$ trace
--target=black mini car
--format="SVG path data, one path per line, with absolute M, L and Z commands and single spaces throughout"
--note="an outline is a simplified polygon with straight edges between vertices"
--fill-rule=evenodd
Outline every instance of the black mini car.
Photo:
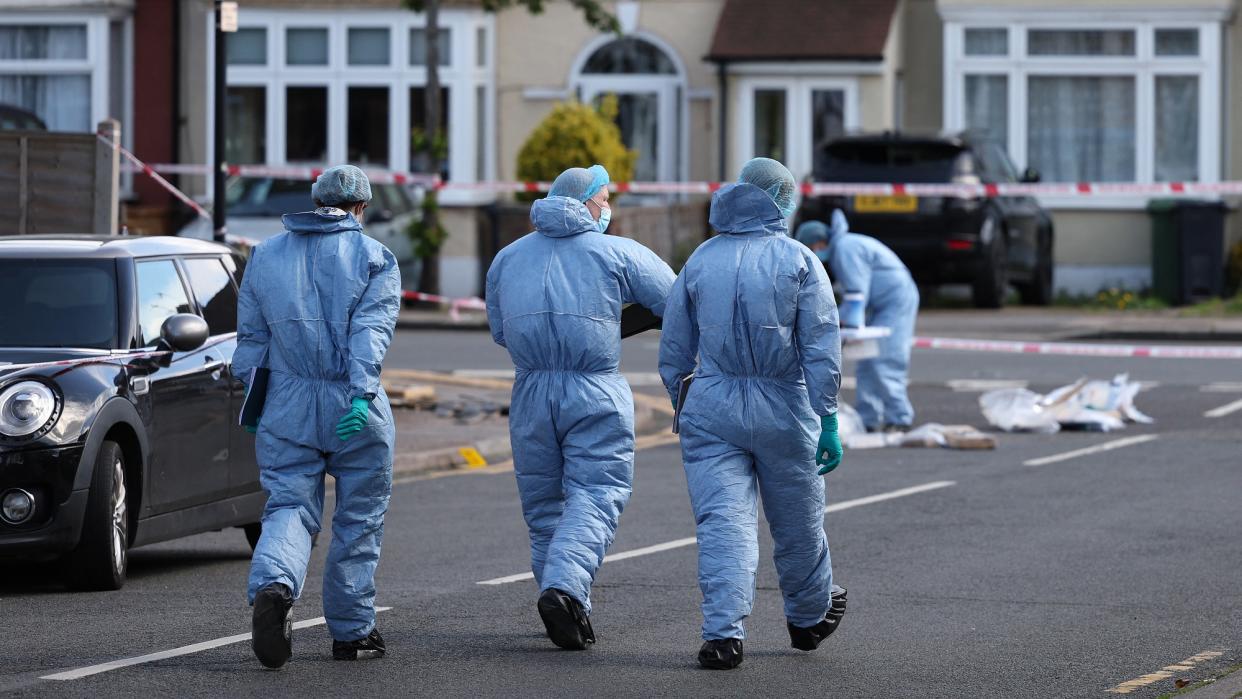
M 1001 196 L 973 199 L 935 196 L 840 196 L 807 197 L 797 219 L 829 222 L 833 209 L 843 209 L 853 231 L 872 236 L 889 246 L 903 261 L 921 286 L 955 283 L 971 284 L 975 306 L 996 309 L 1003 306 L 1010 282 L 1015 285 L 1024 303 L 1040 305 L 1050 304 L 1053 294 L 1053 226 L 1051 217 L 1032 196 Z M 973 139 L 969 134 L 952 137 L 924 137 L 887 133 L 878 135 L 858 135 L 835 139 L 819 147 L 814 155 L 813 179 L 818 182 L 925 184 L 991 184 L 1038 181 L 1038 174 L 1029 169 L 1019 176 L 1003 149 L 989 141 Z
M 62 558 L 67 583 L 83 589 L 118 589 L 125 580 L 128 548 L 230 526 L 244 526 L 253 546 L 266 497 L 259 484 L 253 437 L 237 426 L 242 386 L 229 372 L 236 341 L 237 286 L 244 263 L 223 245 L 178 238 L 27 236 L 0 238 L 0 557 Z

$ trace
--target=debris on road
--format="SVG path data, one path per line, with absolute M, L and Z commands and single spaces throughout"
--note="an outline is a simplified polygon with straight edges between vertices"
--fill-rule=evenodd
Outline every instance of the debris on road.
M 1110 381 L 1081 379 L 1074 383 L 1041 395 L 1024 388 L 1008 388 L 989 391 L 980 396 L 979 403 L 985 417 L 991 425 L 1008 432 L 1025 431 L 1052 434 L 1063 429 L 1106 432 L 1122 429 L 1128 422 L 1149 424 L 1155 421 L 1134 406 L 1134 399 L 1143 386 L 1138 382 L 1130 382 L 1128 374 L 1119 374 Z
M 944 425 L 937 423 L 927 423 L 907 432 L 867 433 L 858 414 L 851 406 L 842 404 L 838 410 L 839 433 L 844 446 L 849 449 L 869 449 L 891 447 L 936 447 L 956 449 L 995 449 L 997 445 L 995 437 L 983 433 L 968 425 Z

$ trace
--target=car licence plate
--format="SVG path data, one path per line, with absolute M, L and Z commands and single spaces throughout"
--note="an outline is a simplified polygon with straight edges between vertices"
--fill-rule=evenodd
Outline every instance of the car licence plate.
M 918 197 L 910 195 L 855 195 L 854 200 L 854 210 L 863 213 L 911 213 L 918 211 Z

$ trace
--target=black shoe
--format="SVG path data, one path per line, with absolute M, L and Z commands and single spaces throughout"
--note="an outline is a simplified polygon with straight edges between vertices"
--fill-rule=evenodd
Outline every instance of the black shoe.
M 743 662 L 743 644 L 741 639 L 737 638 L 707 640 L 701 648 L 698 655 L 698 662 L 704 669 L 729 670 L 737 667 Z
M 386 652 L 385 643 L 377 628 L 373 628 L 371 632 L 364 638 L 352 641 L 333 641 L 332 651 L 334 660 L 357 660 L 360 652 L 375 654 L 371 657 L 382 657 Z
M 281 667 L 290 659 L 292 652 L 292 615 L 293 593 L 285 584 L 273 583 L 264 587 L 256 594 L 253 606 L 252 627 L 252 649 L 258 660 L 267 668 L 276 669 Z
M 792 647 L 799 650 L 808 651 L 814 650 L 829 636 L 836 630 L 846 611 L 846 589 L 835 586 L 831 594 L 831 605 L 823 620 L 809 628 L 799 627 L 792 624 L 787 624 Z
M 570 650 L 585 650 L 589 644 L 594 644 L 596 640 L 588 617 L 579 602 L 562 591 L 554 588 L 549 588 L 540 595 L 537 605 L 539 614 L 545 625 L 549 638 L 560 648 Z

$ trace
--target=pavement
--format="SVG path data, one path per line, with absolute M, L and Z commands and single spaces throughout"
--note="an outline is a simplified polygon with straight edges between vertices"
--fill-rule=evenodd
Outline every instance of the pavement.
M 993 311 L 970 309 L 924 309 L 920 313 L 916 331 L 919 335 L 1007 340 L 1063 341 L 1110 340 L 1167 342 L 1242 342 L 1242 317 L 1182 317 L 1176 310 L 1116 312 L 1053 307 L 1035 307 L 1019 306 Z M 486 315 L 476 312 L 464 312 L 455 318 L 446 312 L 431 310 L 403 310 L 398 324 L 401 328 L 409 330 L 487 330 Z
M 0 575 L 0 696 L 283 696 L 354 692 L 427 696 L 681 696 L 1160 697 L 1182 684 L 1214 678 L 1242 662 L 1241 530 L 1242 408 L 1219 412 L 1242 398 L 1235 362 L 993 355 L 929 350 L 915 353 L 911 391 L 922 421 L 979 423 L 978 392 L 992 380 L 1023 381 L 1040 392 L 1085 375 L 1102 378 L 1124 370 L 1149 384 L 1136 403 L 1157 422 L 1113 434 L 1003 435 L 995 452 L 904 449 L 847 452 L 844 465 L 827 478 L 829 509 L 826 518 L 836 580 L 850 590 L 850 606 L 840 631 L 814 654 L 789 649 L 766 527 L 760 527 L 761 551 L 755 609 L 747 624 L 746 661 L 737 672 L 699 671 L 693 658 L 700 642 L 694 526 L 675 440 L 659 434 L 644 439 L 636 461 L 635 489 L 612 550 L 595 584 L 593 624 L 600 642 L 586 653 L 559 652 L 543 637 L 528 571 L 527 538 L 509 465 L 403 475 L 395 485 L 377 583 L 388 657 L 355 663 L 334 663 L 322 623 L 295 632 L 295 660 L 282 672 L 263 671 L 249 652 L 244 584 L 250 554 L 241 531 L 231 530 L 135 549 L 127 587 L 116 593 L 72 594 L 59 587 L 52 567 L 32 565 Z M 437 372 L 459 379 L 503 382 L 512 365 L 484 333 L 400 331 L 389 354 L 385 371 Z M 651 382 L 658 336 L 640 336 L 623 342 L 622 368 L 642 394 L 661 398 Z M 326 546 L 315 549 L 305 594 L 295 608 L 295 620 L 312 624 L 321 613 L 319 583 Z

